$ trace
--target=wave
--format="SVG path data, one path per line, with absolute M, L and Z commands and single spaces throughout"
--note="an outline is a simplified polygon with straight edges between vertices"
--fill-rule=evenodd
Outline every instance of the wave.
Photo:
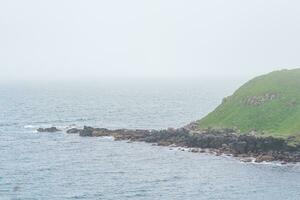
M 35 128 L 37 126 L 31 125 L 24 125 L 24 128 L 28 129 Z

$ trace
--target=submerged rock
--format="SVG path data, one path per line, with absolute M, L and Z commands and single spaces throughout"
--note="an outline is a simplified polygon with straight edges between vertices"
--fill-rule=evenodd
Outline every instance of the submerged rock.
M 252 162 L 253 159 L 251 158 L 244 158 L 242 159 L 241 160 L 241 161 L 246 162 Z
M 66 132 L 70 134 L 73 134 L 80 133 L 81 129 L 76 128 L 72 128 L 66 131 Z
M 51 133 L 60 131 L 62 130 L 60 130 L 55 127 L 52 127 L 48 128 L 38 128 L 37 131 L 40 132 L 47 132 Z

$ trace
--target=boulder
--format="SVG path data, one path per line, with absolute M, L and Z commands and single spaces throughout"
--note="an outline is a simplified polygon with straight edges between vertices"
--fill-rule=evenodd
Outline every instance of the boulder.
M 94 135 L 92 134 L 94 130 L 94 128 L 92 127 L 84 126 L 84 127 L 81 131 L 80 129 L 79 135 L 81 136 L 90 137 Z

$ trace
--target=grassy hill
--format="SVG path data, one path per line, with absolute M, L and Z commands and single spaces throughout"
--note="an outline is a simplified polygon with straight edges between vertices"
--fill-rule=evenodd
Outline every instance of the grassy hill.
M 212 112 L 202 119 L 197 122 L 200 129 L 205 128 L 235 128 L 241 131 L 241 133 L 255 131 L 260 134 L 284 137 L 294 136 L 300 140 L 300 69 L 294 69 L 292 70 L 285 70 L 277 71 L 264 75 L 258 77 L 251 80 L 238 89 L 232 96 L 225 98 L 220 106 L 219 106 Z

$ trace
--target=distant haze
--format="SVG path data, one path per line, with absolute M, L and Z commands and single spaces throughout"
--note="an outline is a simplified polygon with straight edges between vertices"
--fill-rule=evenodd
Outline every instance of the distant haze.
M 251 77 L 263 73 L 284 68 L 294 68 L 300 65 L 300 0 L 253 0 L 249 1 L 233 0 L 99 0 L 51 0 L 47 1 L 35 0 L 1 0 L 0 5 L 0 80 L 87 80 L 129 78 L 220 78 Z

